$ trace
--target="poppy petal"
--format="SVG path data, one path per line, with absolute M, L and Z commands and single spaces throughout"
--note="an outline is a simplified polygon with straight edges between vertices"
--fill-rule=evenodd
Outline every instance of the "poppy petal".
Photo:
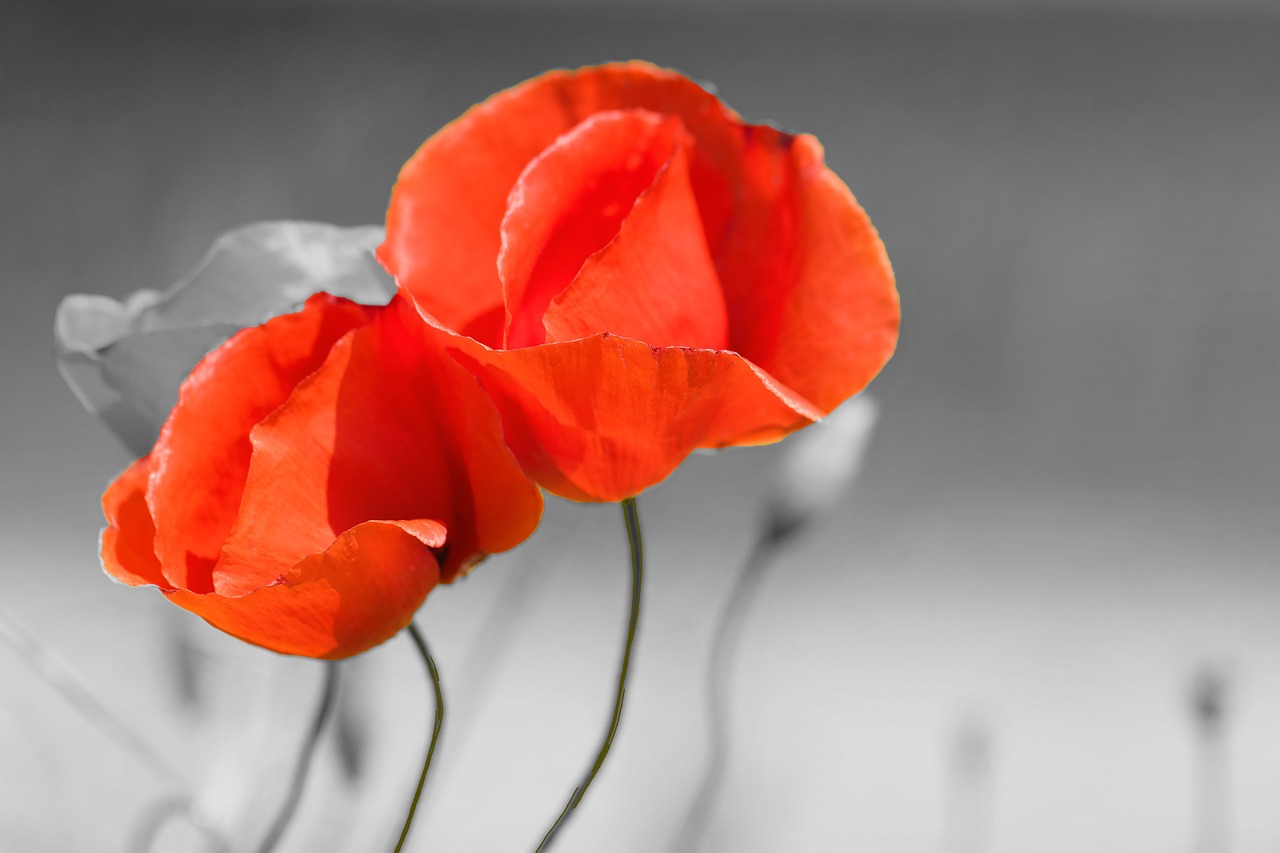
M 182 385 L 177 405 L 166 422 L 151 456 L 154 467 L 146 497 L 157 528 L 156 553 L 171 585 L 200 593 L 213 591 L 211 573 L 239 510 L 252 447 L 249 436 L 252 427 L 286 400 L 296 384 L 321 364 L 334 342 L 352 328 L 367 323 L 370 309 L 321 293 L 309 299 L 303 311 L 277 317 L 260 326 L 244 329 L 204 359 Z
M 132 586 L 154 585 L 167 590 L 171 586 L 164 576 L 154 550 L 155 528 L 146 500 L 146 489 L 152 466 L 149 457 L 143 457 L 132 464 L 109 486 L 102 498 L 102 504 L 107 523 L 101 534 L 100 551 L 104 571 L 118 582 Z
M 732 132 L 736 116 L 712 95 L 682 75 L 644 62 L 625 62 L 571 71 L 552 71 L 497 94 L 474 107 L 429 138 L 402 168 L 392 193 L 387 215 L 387 237 L 377 256 L 426 311 L 446 325 L 496 348 L 502 343 L 492 324 L 479 322 L 502 308 L 502 286 L 493 262 L 500 250 L 500 234 L 509 194 L 527 165 L 558 138 L 597 112 L 640 109 L 679 116 L 700 141 L 692 167 L 692 180 L 713 249 L 731 219 L 731 210 L 720 200 L 728 197 L 735 142 Z
M 729 349 L 738 351 L 826 411 L 866 385 L 894 352 L 900 311 L 892 273 L 876 231 L 843 183 L 823 165 L 821 148 L 815 139 L 746 123 L 712 94 L 679 73 L 641 62 L 626 62 L 544 74 L 489 98 L 430 138 L 406 165 L 390 200 L 387 240 L 378 255 L 426 310 L 449 327 L 496 348 L 500 343 L 492 317 L 502 288 L 492 267 L 509 190 L 529 162 L 563 135 L 598 112 L 640 109 L 678 117 L 696 141 L 688 166 L 706 240 L 720 276 L 729 318 Z M 469 290 L 440 287 L 440 281 L 456 281 L 468 274 L 486 278 L 487 334 L 475 336 L 444 302 L 468 303 Z M 459 219 L 467 236 L 465 252 L 453 252 Z M 433 219 L 421 217 L 424 203 L 437 211 Z M 479 193 L 484 203 L 470 204 Z M 472 186 L 482 176 L 483 189 Z
M 813 136 L 801 136 L 793 150 L 793 163 L 797 174 L 800 231 L 803 241 L 797 282 L 780 313 L 782 317 L 777 349 L 767 369 L 827 412 L 871 382 L 895 352 L 900 326 L 900 303 L 891 266 L 879 234 L 844 182 L 824 165 L 822 148 Z
M 514 547 L 535 529 L 541 512 L 541 496 L 502 443 L 498 416 L 475 380 L 443 353 L 437 338 L 408 301 L 397 299 L 371 322 L 335 343 L 324 364 L 300 384 L 285 404 L 252 429 L 253 450 L 238 519 L 227 540 L 214 575 L 214 588 L 223 595 L 239 595 L 271 582 L 305 554 L 321 550 L 341 532 L 365 519 L 439 519 L 448 530 L 447 555 L 441 558 L 443 580 L 450 581 L 485 553 Z
M 824 163 L 822 148 L 813 136 L 791 136 L 769 128 L 746 126 L 744 132 L 742 197 L 734 228 L 716 256 L 730 319 L 730 346 L 826 412 L 867 385 L 891 357 L 896 345 L 900 316 L 899 300 L 890 264 L 876 230 L 847 187 Z
M 404 168 L 388 211 L 388 237 L 378 255 L 446 335 L 458 361 L 478 376 L 501 410 L 506 438 L 528 472 L 553 493 L 585 500 L 613 500 L 636 493 L 666 476 L 692 448 L 772 441 L 820 416 L 863 388 L 887 362 L 896 345 L 900 309 L 893 275 L 878 236 L 848 189 L 824 164 L 817 140 L 747 123 L 710 93 L 676 72 L 634 62 L 547 73 L 488 99 L 428 141 Z M 588 229 L 566 252 L 553 245 L 561 232 L 578 229 L 578 197 L 596 192 L 589 181 L 626 151 L 653 159 L 654 146 L 641 135 L 607 146 L 602 126 L 648 112 L 681 122 L 687 181 L 698 216 L 689 217 L 688 193 L 673 190 L 664 207 L 663 180 L 681 187 L 677 155 L 640 195 L 611 240 L 587 257 L 569 285 L 562 285 L 582 255 L 608 237 L 609 228 Z M 452 278 L 427 274 L 453 250 L 460 215 L 469 257 L 452 256 L 484 278 L 483 333 L 458 322 L 449 302 L 469 295 L 447 287 Z M 457 202 L 478 175 L 485 203 L 472 210 Z M 508 334 L 498 334 L 496 292 L 507 286 Z M 496 232 L 504 236 L 496 283 L 488 271 Z M 418 218 L 418 194 L 431 198 L 435 219 Z M 543 256 L 555 260 L 555 274 L 542 279 Z M 700 242 L 713 261 L 713 273 L 695 251 Z M 587 224 L 613 225 L 609 216 L 586 217 Z
M 444 526 L 432 521 L 399 522 L 367 521 L 345 532 L 326 550 L 300 561 L 279 582 L 238 597 L 174 590 L 164 593 L 176 604 L 199 615 L 214 626 L 241 639 L 281 653 L 328 659 L 348 658 L 383 642 L 405 628 L 440 577 L 434 549 L 444 544 Z
M 501 248 L 497 263 L 509 319 L 506 348 L 544 343 L 542 317 L 549 305 L 574 279 L 587 259 L 615 239 L 623 221 L 671 158 L 677 145 L 678 122 L 646 112 L 600 112 L 565 134 L 530 163 L 513 188 L 501 229 Z
M 495 352 L 464 337 L 445 332 L 453 355 L 482 382 L 501 412 L 507 442 L 529 475 L 552 493 L 575 500 L 616 501 L 633 495 L 665 478 L 695 448 L 771 442 L 823 414 L 745 359 L 733 352 L 679 348 L 654 348 L 644 343 L 605 334 L 577 341 Z
M 720 285 L 704 238 L 699 211 L 690 186 L 686 136 L 678 120 L 643 111 L 598 113 L 553 145 L 523 174 L 504 225 L 504 251 L 518 217 L 537 223 L 551 222 L 552 234 L 535 267 L 530 290 L 544 289 L 525 321 L 545 328 L 545 335 L 517 340 L 513 325 L 509 348 L 548 340 L 571 340 L 606 331 L 658 346 L 677 345 L 718 349 L 727 343 L 727 320 Z M 578 235 L 607 230 L 608 238 L 594 253 L 568 250 L 568 264 L 553 260 Z M 568 275 L 548 286 L 537 279 L 546 268 L 567 268 Z M 608 197 L 615 188 L 625 187 L 634 174 L 638 198 L 628 192 Z M 591 220 L 607 222 L 607 229 L 591 228 Z M 587 191 L 571 194 L 564 188 L 585 187 Z

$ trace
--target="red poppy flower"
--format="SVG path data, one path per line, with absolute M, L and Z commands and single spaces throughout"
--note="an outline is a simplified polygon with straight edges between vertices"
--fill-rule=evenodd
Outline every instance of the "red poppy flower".
M 302 310 L 241 331 L 201 361 L 185 383 L 152 451 L 123 473 L 104 494 L 103 564 L 110 576 L 129 585 L 155 585 L 173 602 L 237 637 L 279 652 L 336 660 L 364 651 L 404 629 L 431 589 L 464 573 L 486 554 L 515 547 L 537 527 L 542 498 L 503 444 L 498 417 L 474 378 L 441 352 L 435 335 L 403 297 L 379 309 L 322 294 L 309 298 Z
M 897 341 L 899 302 L 890 265 L 876 231 L 843 182 L 825 166 L 817 139 L 745 123 L 712 95 L 677 73 L 636 62 L 544 74 L 485 101 L 431 137 L 403 167 L 393 192 L 379 258 L 447 339 L 447 349 L 482 382 L 502 414 L 507 442 L 530 475 L 551 492 L 581 500 L 615 500 L 635 494 L 666 477 L 694 449 L 770 442 L 812 422 L 867 385 L 891 356 Z

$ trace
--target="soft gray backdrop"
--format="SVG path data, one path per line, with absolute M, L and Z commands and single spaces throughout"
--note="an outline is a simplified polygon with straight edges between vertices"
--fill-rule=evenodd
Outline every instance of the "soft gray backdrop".
M 213 762 L 165 691 L 166 604 L 150 593 L 111 586 L 96 568 L 99 493 L 128 458 L 78 405 L 53 368 L 50 326 L 61 295 L 165 286 L 190 267 L 220 231 L 253 219 L 293 217 L 357 224 L 379 221 L 398 165 L 437 127 L 488 94 L 548 68 L 639 56 L 707 80 L 746 117 L 816 134 L 882 232 L 899 279 L 905 314 L 899 354 L 872 388 L 884 411 L 858 491 L 778 565 L 752 618 L 740 678 L 734 773 L 710 841 L 722 851 L 926 851 L 960 848 L 956 825 L 972 820 L 971 850 L 1115 853 L 1191 850 L 1197 768 L 1187 693 L 1198 666 L 1220 665 L 1232 687 L 1227 741 L 1232 850 L 1265 851 L 1280 846 L 1280 529 L 1280 336 L 1280 22 L 1247 3 L 1123 3 L 1123 12 L 1081 12 L 1071 3 L 860 11 L 817 2 L 790 14 L 760 2 L 739 15 L 712 1 L 696 9 L 540 11 L 525 3 L 359 12 L 353 6 L 5 4 L 0 24 L 0 602 L 200 780 Z M 627 577 L 616 509 L 554 504 L 545 535 L 431 599 L 421 617 L 454 684 L 488 607 L 513 572 L 539 572 L 507 657 L 454 716 L 471 727 L 427 805 L 417 850 L 528 850 L 561 805 L 604 717 Z M 662 850 L 700 767 L 698 675 L 712 614 L 742 553 L 777 454 L 761 448 L 696 459 L 641 500 L 652 560 L 645 624 L 622 737 L 563 850 Z M 0 849 L 119 850 L 135 812 L 166 786 L 84 723 L 0 646 Z M 429 705 L 415 662 L 399 640 L 371 655 L 372 684 L 398 711 L 377 736 L 395 742 L 379 795 L 393 811 L 410 787 Z M 307 715 L 313 668 L 236 647 L 191 629 L 230 666 L 235 691 L 285 684 L 269 701 L 287 740 Z M 947 765 L 962 731 L 987 745 L 975 790 L 956 793 Z M 303 821 L 338 820 L 350 796 L 336 788 L 325 763 Z M 378 849 L 390 821 L 364 799 L 359 838 L 335 849 Z M 301 830 L 296 849 L 327 849 Z

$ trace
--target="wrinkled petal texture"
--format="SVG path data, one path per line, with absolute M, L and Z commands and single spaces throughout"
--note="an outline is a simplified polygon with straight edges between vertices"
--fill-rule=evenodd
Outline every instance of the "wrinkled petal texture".
M 441 574 L 447 583 L 473 566 L 483 555 L 512 548 L 532 532 L 541 513 L 541 496 L 503 444 L 497 413 L 474 378 L 443 353 L 439 337 L 420 318 L 410 302 L 398 298 L 371 323 L 336 343 L 325 364 L 298 387 L 287 404 L 252 429 L 253 456 L 236 525 L 228 537 L 214 580 L 219 591 L 236 592 L 267 582 L 301 553 L 317 550 L 350 525 L 364 519 L 439 519 L 450 532 Z
M 780 387 L 747 360 L 732 352 L 658 347 L 604 333 L 584 340 L 508 351 L 493 351 L 465 337 L 451 336 L 459 360 L 481 380 L 502 413 L 508 443 L 531 477 L 555 494 L 582 501 L 617 501 L 665 478 L 694 448 L 770 442 L 822 415 L 806 401 Z M 755 432 L 745 432 L 742 424 L 757 424 Z
M 817 139 L 744 123 L 718 99 L 678 73 L 632 62 L 546 74 L 489 98 L 431 137 L 404 166 L 391 198 L 380 259 L 437 325 L 456 333 L 450 345 L 496 398 L 512 448 L 544 487 L 565 496 L 601 500 L 633 494 L 658 481 L 692 449 L 775 440 L 830 410 L 870 382 L 894 353 L 899 325 L 899 300 L 889 262 L 875 229 L 844 183 L 826 165 Z M 558 437 L 536 451 L 524 429 L 541 422 L 560 424 Z M 588 438 L 583 430 L 613 428 L 605 407 L 628 399 L 619 430 Z M 615 336 L 664 351 L 636 357 Z M 634 369 L 635 358 L 663 365 L 652 372 Z M 682 379 L 664 390 L 643 384 L 674 379 Z
M 338 659 L 363 651 L 403 629 L 434 585 L 460 575 L 488 553 L 513 547 L 533 532 L 541 513 L 541 496 L 502 443 L 499 418 L 475 379 L 439 349 L 440 337 L 403 298 L 383 308 L 369 308 L 326 295 L 315 295 L 301 311 L 244 331 L 206 358 L 189 379 L 153 453 L 126 470 L 104 495 L 103 565 L 108 574 L 127 585 L 156 585 L 175 603 L 242 639 L 283 653 Z
M 528 166 L 515 186 L 502 228 L 502 250 L 497 261 L 509 317 L 506 349 L 575 339 L 606 331 L 659 346 L 674 345 L 721 349 L 727 342 L 727 320 L 716 272 L 707 248 L 689 178 L 687 153 L 691 147 L 678 120 L 643 110 L 598 113 L 561 137 Z
M 145 485 L 152 464 L 146 456 L 123 473 L 103 496 L 103 507 L 109 523 L 102 536 L 102 558 L 105 571 L 116 580 L 129 585 L 155 585 L 173 602 L 235 637 L 277 652 L 317 658 L 340 659 L 366 651 L 402 630 L 440 579 L 436 551 L 445 544 L 445 530 L 438 522 L 396 523 L 372 521 L 352 527 L 321 553 L 308 556 L 271 584 L 238 597 L 194 592 L 169 585 L 153 552 L 155 528 L 145 501 Z
M 201 361 L 181 387 L 178 403 L 163 428 L 152 455 L 153 467 L 147 498 L 157 525 L 156 551 L 170 584 L 199 593 L 213 591 L 213 570 L 228 534 L 238 517 L 253 448 L 249 434 L 257 423 L 281 406 L 303 379 L 320 367 L 339 338 L 370 320 L 368 310 L 356 304 L 320 294 L 308 302 L 309 310 L 277 317 L 260 326 L 245 329 Z M 294 538 L 277 534 L 269 538 L 297 558 L 315 548 L 315 541 L 293 548 Z
M 444 545 L 444 528 L 432 522 L 400 523 L 368 521 L 347 530 L 326 551 L 307 557 L 276 583 L 235 598 L 216 594 L 198 595 L 181 589 L 165 593 L 171 601 L 197 614 L 223 631 L 282 653 L 329 659 L 348 658 L 383 642 L 405 628 L 440 577 L 433 547 Z

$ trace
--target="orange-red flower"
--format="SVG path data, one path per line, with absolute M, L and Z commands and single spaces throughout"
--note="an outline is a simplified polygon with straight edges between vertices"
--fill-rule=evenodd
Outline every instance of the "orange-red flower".
M 513 548 L 537 527 L 542 498 L 503 444 L 497 415 L 473 377 L 441 352 L 437 337 L 403 297 L 384 307 L 367 307 L 321 293 L 308 299 L 303 309 L 242 331 L 203 359 L 182 385 L 178 401 L 150 454 L 125 471 L 104 494 L 103 564 L 110 576 L 129 585 L 156 585 L 170 600 L 230 634 L 279 652 L 332 659 L 363 652 L 405 627 L 432 587 L 467 572 L 485 554 Z
M 693 449 L 771 442 L 812 422 L 867 385 L 889 359 L 898 340 L 899 304 L 893 276 L 878 234 L 843 182 L 827 168 L 817 139 L 744 123 L 712 95 L 677 73 L 636 62 L 544 74 L 484 101 L 430 138 L 403 167 L 393 192 L 379 258 L 444 336 L 450 353 L 482 382 L 501 412 L 507 441 L 528 473 L 551 492 L 581 500 L 615 500 L 635 494 L 666 477 Z

